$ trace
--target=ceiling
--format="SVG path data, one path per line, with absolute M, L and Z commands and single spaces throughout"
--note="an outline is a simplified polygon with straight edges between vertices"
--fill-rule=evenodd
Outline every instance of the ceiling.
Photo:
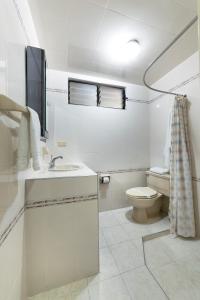
M 151 62 L 169 43 L 173 38 L 197 13 L 196 4 L 196 0 L 56 0 L 29 0 L 29 2 L 41 47 L 46 49 L 48 63 L 48 67 L 53 69 L 64 70 L 89 74 L 93 73 L 120 80 L 142 84 L 142 76 L 145 69 Z M 153 82 L 162 76 L 167 72 L 196 51 L 198 46 L 197 24 L 195 24 L 182 39 L 156 66 L 150 76 L 149 80 Z M 131 39 L 139 39 L 141 46 L 141 52 L 135 60 L 129 63 L 124 64 L 120 64 L 112 60 L 112 56 L 109 50 L 111 46 L 126 42 Z

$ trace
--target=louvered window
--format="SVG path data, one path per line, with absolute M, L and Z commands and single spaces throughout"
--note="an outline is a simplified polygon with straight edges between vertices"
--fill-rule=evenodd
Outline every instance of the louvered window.
M 105 85 L 97 83 L 85 82 L 70 79 L 68 83 L 68 98 L 69 104 L 104 107 L 106 108 L 110 108 L 125 109 L 126 99 L 125 92 L 125 88 L 121 87 Z
M 97 86 L 92 84 L 84 83 L 80 82 L 70 81 L 69 84 L 69 103 L 72 104 L 81 105 L 96 106 L 97 104 Z
M 100 85 L 99 88 L 99 106 L 111 108 L 119 108 L 123 109 L 124 103 L 124 90 L 121 88 L 117 88 L 108 86 L 104 86 Z

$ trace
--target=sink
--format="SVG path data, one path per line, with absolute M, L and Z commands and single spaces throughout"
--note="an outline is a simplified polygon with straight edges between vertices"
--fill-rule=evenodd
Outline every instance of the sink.
M 81 167 L 80 165 L 70 164 L 64 164 L 60 165 L 56 165 L 54 168 L 50 168 L 49 171 L 75 171 L 80 169 Z

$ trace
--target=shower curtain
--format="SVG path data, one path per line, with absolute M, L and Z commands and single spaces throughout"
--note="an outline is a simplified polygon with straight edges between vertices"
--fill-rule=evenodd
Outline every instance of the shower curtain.
M 175 99 L 172 112 L 171 127 L 171 144 L 170 167 L 170 207 L 169 211 L 170 223 L 170 231 L 172 234 L 179 235 L 185 237 L 195 237 L 195 224 L 194 217 L 193 196 L 192 185 L 191 162 L 191 154 L 189 137 L 188 122 L 188 101 L 187 97 L 183 96 L 176 96 Z

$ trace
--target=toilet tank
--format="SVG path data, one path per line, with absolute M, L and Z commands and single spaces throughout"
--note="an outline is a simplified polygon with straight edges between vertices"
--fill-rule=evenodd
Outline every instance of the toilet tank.
M 153 189 L 154 189 L 158 192 L 164 195 L 169 197 L 170 193 L 170 178 L 169 174 L 162 175 L 152 172 L 148 171 L 146 172 L 147 178 L 147 186 L 148 186 Z

